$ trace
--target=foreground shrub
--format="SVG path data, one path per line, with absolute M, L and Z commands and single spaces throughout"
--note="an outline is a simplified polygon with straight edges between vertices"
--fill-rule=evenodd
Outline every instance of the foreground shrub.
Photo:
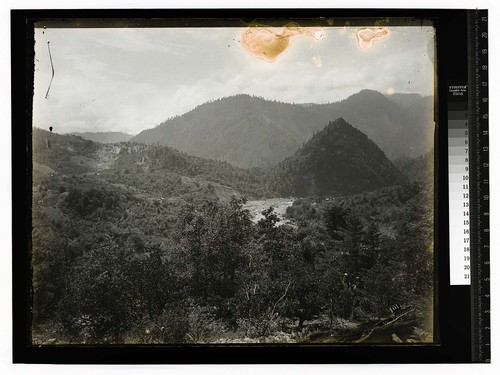
M 215 309 L 208 307 L 197 307 L 192 308 L 188 316 L 189 330 L 186 335 L 187 342 L 194 343 L 202 343 L 211 342 L 227 333 L 227 327 L 223 322 L 215 317 Z
M 161 315 L 154 319 L 145 318 L 141 322 L 137 324 L 137 328 L 133 329 L 125 335 L 124 340 L 126 343 L 135 344 L 158 344 L 181 343 L 185 342 L 186 336 L 189 330 L 189 320 L 181 310 L 175 308 L 163 311 Z

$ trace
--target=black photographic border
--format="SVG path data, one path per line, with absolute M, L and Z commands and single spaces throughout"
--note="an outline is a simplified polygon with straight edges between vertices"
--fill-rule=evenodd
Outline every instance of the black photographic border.
M 369 363 L 471 363 L 471 313 L 470 286 L 450 286 L 449 281 L 447 160 L 446 83 L 450 80 L 466 80 L 468 75 L 467 58 L 467 11 L 434 9 L 254 9 L 130 9 L 81 10 L 11 10 L 12 127 L 12 150 L 13 210 L 12 214 L 13 236 L 13 363 L 96 364 L 266 364 L 285 363 L 290 364 Z M 106 21 L 117 19 L 197 19 L 210 24 L 210 20 L 225 19 L 242 19 L 246 21 L 269 18 L 288 19 L 321 18 L 343 18 L 368 17 L 376 19 L 399 18 L 431 20 L 436 28 L 437 54 L 437 81 L 435 97 L 440 106 L 436 106 L 435 177 L 436 194 L 435 205 L 435 336 L 436 343 L 398 346 L 390 345 L 268 345 L 262 344 L 234 345 L 161 345 L 35 346 L 31 344 L 31 302 L 30 297 L 31 273 L 30 256 L 31 240 L 31 173 L 32 167 L 31 148 L 34 22 L 39 19 L 100 19 Z

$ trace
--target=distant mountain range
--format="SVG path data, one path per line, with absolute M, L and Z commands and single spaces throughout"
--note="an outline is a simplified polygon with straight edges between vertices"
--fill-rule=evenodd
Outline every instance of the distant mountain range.
M 166 146 L 147 145 L 129 142 L 114 144 L 105 144 L 94 142 L 72 134 L 59 134 L 33 127 L 32 139 L 33 153 L 33 173 L 34 177 L 49 176 L 66 179 L 70 176 L 76 176 L 96 179 L 107 182 L 116 183 L 159 196 L 169 197 L 195 193 L 207 189 L 220 199 L 229 200 L 232 195 L 253 198 L 277 196 L 271 188 L 270 176 L 264 171 L 257 169 L 242 169 L 225 162 L 205 159 L 189 155 Z
M 365 133 L 391 158 L 402 156 L 418 156 L 428 151 L 432 147 L 434 125 L 433 120 L 433 103 L 431 97 L 425 97 L 415 94 L 398 94 L 388 97 L 376 91 L 364 90 L 342 101 L 328 104 L 292 104 L 273 101 L 247 95 L 239 95 L 221 99 L 201 105 L 186 114 L 167 120 L 154 128 L 143 131 L 130 140 L 141 143 L 167 145 L 193 155 L 205 158 L 225 161 L 240 167 L 273 166 L 291 156 L 316 133 L 323 129 L 328 122 L 341 117 L 346 121 Z
M 296 196 L 311 196 L 315 195 L 324 196 L 343 194 L 350 194 L 374 190 L 400 182 L 403 176 L 394 166 L 381 149 L 363 133 L 347 123 L 343 118 L 330 123 L 321 131 L 315 135 L 291 157 L 281 162 L 278 168 L 281 173 L 280 181 L 286 190 Z
M 115 143 L 124 142 L 128 141 L 133 138 L 133 135 L 128 134 L 120 132 L 85 132 L 81 133 L 75 132 L 71 135 L 79 136 L 87 140 L 90 140 L 94 142 L 106 144 L 107 143 Z
M 228 200 L 231 195 L 251 197 L 328 196 L 347 195 L 370 191 L 400 183 L 405 178 L 384 153 L 366 134 L 340 118 L 330 123 L 304 144 L 291 156 L 272 167 L 244 169 L 236 167 L 227 162 L 218 161 L 192 156 L 164 145 L 149 145 L 132 142 L 116 144 L 101 144 L 73 135 L 61 135 L 33 128 L 33 158 L 35 174 L 85 175 L 101 173 L 99 178 L 163 196 L 175 196 L 207 189 L 219 198 Z

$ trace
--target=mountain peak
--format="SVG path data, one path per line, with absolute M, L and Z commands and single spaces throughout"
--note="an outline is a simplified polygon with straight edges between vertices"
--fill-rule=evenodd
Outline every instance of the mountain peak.
M 382 95 L 379 91 L 371 89 L 364 89 L 355 94 L 353 95 Z
M 359 92 L 352 95 L 347 98 L 346 101 L 351 100 L 380 100 L 387 101 L 387 97 L 378 91 L 369 89 L 364 89 Z
M 372 190 L 392 184 L 401 178 L 401 174 L 392 164 L 381 149 L 365 134 L 348 123 L 342 118 L 338 118 L 316 134 L 291 157 L 281 163 L 281 168 L 289 178 L 288 183 L 294 193 L 300 196 L 349 194 Z
M 346 122 L 346 120 L 342 117 L 340 117 L 335 120 L 330 122 L 329 123 L 327 127 L 333 127 L 337 128 L 344 127 L 352 127 L 353 126 Z
M 166 145 L 195 156 L 224 161 L 243 168 L 275 165 L 294 154 L 301 146 L 333 119 L 342 118 L 344 123 L 348 123 L 365 133 L 391 158 L 402 155 L 415 156 L 427 151 L 432 144 L 431 136 L 433 133 L 432 102 L 418 97 L 405 96 L 405 101 L 391 100 L 379 92 L 372 90 L 363 90 L 337 103 L 310 105 L 285 103 L 246 94 L 240 94 L 211 101 L 199 106 L 184 114 L 163 122 L 154 128 L 145 130 L 131 140 L 141 143 Z

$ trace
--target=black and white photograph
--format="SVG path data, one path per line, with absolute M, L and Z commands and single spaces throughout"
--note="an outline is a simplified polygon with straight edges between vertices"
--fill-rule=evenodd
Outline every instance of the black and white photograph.
M 274 20 L 264 23 L 242 21 L 206 25 L 168 20 L 161 25 L 69 20 L 39 20 L 35 25 L 32 137 L 31 336 L 32 345 L 234 345 L 251 344 L 274 345 L 410 345 L 435 343 L 435 204 L 436 30 L 430 20 L 331 19 L 308 22 Z

